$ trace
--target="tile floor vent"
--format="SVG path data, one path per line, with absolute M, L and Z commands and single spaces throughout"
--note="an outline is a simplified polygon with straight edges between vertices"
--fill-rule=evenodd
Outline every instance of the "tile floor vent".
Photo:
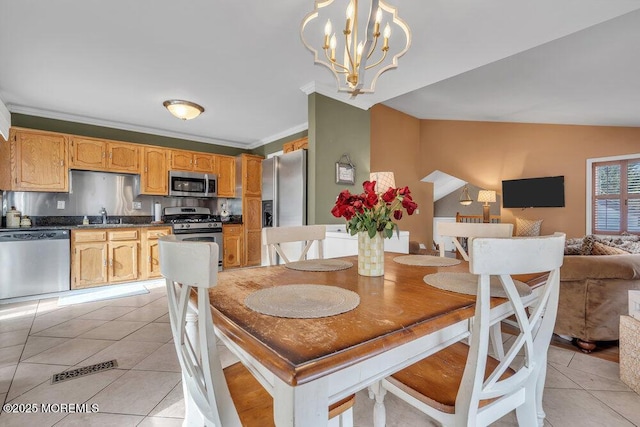
M 112 369 L 118 366 L 116 359 L 107 361 L 84 367 L 74 369 L 55 374 L 52 377 L 51 384 L 54 384 L 73 379 L 82 377 L 88 375 Z

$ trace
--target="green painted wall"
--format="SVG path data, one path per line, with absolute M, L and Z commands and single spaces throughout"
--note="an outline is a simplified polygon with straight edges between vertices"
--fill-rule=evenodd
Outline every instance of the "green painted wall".
M 248 152 L 247 150 L 231 147 L 161 136 L 106 127 L 78 123 L 32 116 L 20 114 L 12 113 L 11 118 L 12 126 L 56 132 L 98 138 L 151 145 L 195 151 L 228 155 L 234 156 L 238 154 Z
M 370 112 L 315 93 L 309 96 L 309 126 L 308 191 L 308 224 L 343 224 L 344 220 L 332 216 L 330 212 L 340 191 L 347 189 L 353 193 L 362 193 L 362 182 L 368 180 L 370 169 Z M 335 184 L 335 165 L 344 153 L 349 155 L 352 162 L 356 167 L 356 174 L 355 185 Z
M 282 150 L 285 143 L 302 138 L 308 135 L 308 131 L 307 130 L 300 132 L 296 133 L 256 148 L 252 150 L 252 154 L 260 155 L 266 158 L 269 154 L 277 152 Z

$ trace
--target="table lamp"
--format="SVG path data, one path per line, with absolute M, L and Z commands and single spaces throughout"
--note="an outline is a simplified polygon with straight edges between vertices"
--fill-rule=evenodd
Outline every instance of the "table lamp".
M 483 209 L 483 223 L 490 223 L 490 208 L 489 203 L 496 202 L 496 192 L 492 190 L 480 190 L 478 196 L 478 202 L 484 202 Z
M 393 172 L 371 172 L 369 181 L 376 181 L 375 192 L 378 193 L 384 193 L 390 188 L 395 188 L 395 180 Z

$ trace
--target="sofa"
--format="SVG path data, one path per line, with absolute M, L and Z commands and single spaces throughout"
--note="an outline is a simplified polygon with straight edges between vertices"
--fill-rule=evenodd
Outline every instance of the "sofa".
M 619 339 L 619 329 L 620 315 L 628 314 L 628 290 L 640 290 L 640 238 L 636 236 L 587 236 L 582 239 L 569 239 L 565 248 L 564 264 L 561 269 L 561 277 L 558 313 L 554 332 L 561 336 L 575 338 L 578 346 L 585 352 L 589 352 L 596 348 L 596 341 L 611 341 Z

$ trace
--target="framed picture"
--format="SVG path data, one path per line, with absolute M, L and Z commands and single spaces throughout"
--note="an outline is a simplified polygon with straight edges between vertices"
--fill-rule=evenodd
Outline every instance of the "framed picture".
M 336 184 L 344 184 L 355 185 L 355 173 L 356 175 L 355 165 L 352 164 L 348 156 L 349 155 L 344 154 L 336 164 Z M 346 161 L 342 162 L 344 158 Z

